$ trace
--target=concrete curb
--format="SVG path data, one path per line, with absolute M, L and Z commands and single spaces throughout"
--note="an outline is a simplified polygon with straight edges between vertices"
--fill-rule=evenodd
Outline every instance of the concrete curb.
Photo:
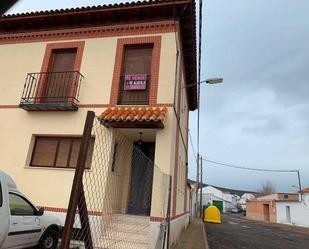
M 206 233 L 205 226 L 204 222 L 202 222 L 203 230 L 203 235 L 204 239 L 205 249 L 210 249 L 208 242 Z

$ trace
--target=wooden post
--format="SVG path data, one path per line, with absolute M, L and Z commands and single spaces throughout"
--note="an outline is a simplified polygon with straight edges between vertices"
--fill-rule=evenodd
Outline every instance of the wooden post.
M 81 226 L 82 233 L 84 236 L 83 240 L 84 240 L 86 249 L 93 249 L 93 246 L 91 232 L 90 228 L 89 219 L 86 201 L 83 187 L 82 185 L 78 203 L 78 208 L 80 216 Z
M 61 243 L 61 249 L 69 249 L 73 226 L 75 218 L 76 211 L 81 195 L 83 174 L 88 150 L 89 143 L 91 139 L 91 134 L 95 113 L 92 111 L 88 111 L 84 128 L 82 140 L 77 162 L 74 178 L 71 191 L 70 199 L 68 207 L 68 210 L 63 231 Z M 88 225 L 89 231 L 86 232 L 92 236 Z M 88 220 L 88 214 L 86 218 Z

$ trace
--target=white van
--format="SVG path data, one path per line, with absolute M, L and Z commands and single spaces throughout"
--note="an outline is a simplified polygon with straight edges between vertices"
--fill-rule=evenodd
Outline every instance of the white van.
M 10 176 L 0 170 L 0 249 L 14 249 L 25 248 L 34 246 L 38 246 L 38 248 L 47 249 L 53 249 L 57 247 L 60 230 L 60 221 L 55 217 L 50 215 L 44 214 L 44 210 L 33 205 L 22 193 L 18 191 L 16 185 Z

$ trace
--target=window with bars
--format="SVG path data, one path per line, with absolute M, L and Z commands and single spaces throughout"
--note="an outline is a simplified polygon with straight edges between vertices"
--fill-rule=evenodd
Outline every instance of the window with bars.
M 81 137 L 56 137 L 40 136 L 36 136 L 33 150 L 32 155 L 30 166 L 41 167 L 67 168 L 76 168 L 78 155 L 79 153 L 81 142 Z M 94 136 L 90 142 L 87 156 L 86 161 L 85 168 L 89 169 L 91 165 L 91 160 L 93 152 L 94 144 Z

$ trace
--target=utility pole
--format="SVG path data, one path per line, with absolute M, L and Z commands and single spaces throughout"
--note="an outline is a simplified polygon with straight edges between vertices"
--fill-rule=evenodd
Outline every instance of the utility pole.
M 198 206 L 198 198 L 199 182 L 199 156 L 200 158 L 199 153 L 197 153 L 197 168 L 196 183 L 196 191 L 195 206 L 195 217 L 197 218 L 199 217 Z
M 203 172 L 202 159 L 202 155 L 200 158 L 200 171 L 201 173 L 200 180 L 201 178 L 200 183 L 200 217 L 203 217 L 203 208 L 202 197 L 203 181 Z
M 302 201 L 302 189 L 301 185 L 300 172 L 301 171 L 297 170 L 298 179 L 299 189 L 300 197 L 300 201 Z

